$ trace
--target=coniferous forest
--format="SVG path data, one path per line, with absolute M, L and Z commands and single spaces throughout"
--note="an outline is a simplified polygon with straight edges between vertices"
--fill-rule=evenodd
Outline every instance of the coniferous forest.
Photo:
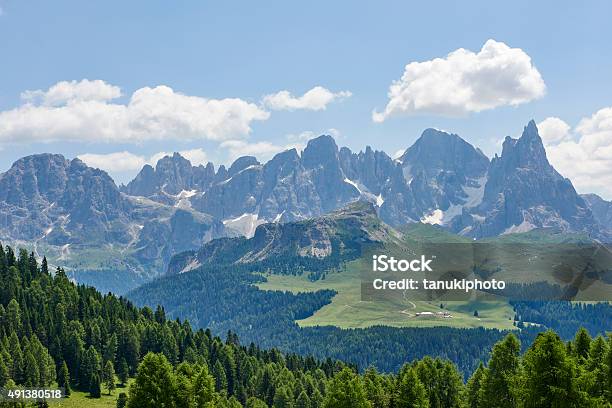
M 612 404 L 612 338 L 599 335 L 593 339 L 585 329 L 578 330 L 573 340 L 565 342 L 553 331 L 538 333 L 530 344 L 521 344 L 515 334 L 507 334 L 493 346 L 487 364 L 482 364 L 465 380 L 458 367 L 449 360 L 428 357 L 406 362 L 397 373 L 379 373 L 374 367 L 358 371 L 356 366 L 338 361 L 284 353 L 274 349 L 263 350 L 254 344 L 244 345 L 232 331 L 223 340 L 207 330 L 194 330 L 188 322 L 166 318 L 163 308 L 138 308 L 128 301 L 110 294 L 104 295 L 92 288 L 72 283 L 61 268 L 51 272 L 44 258 L 40 264 L 34 255 L 0 246 L 0 386 L 8 389 L 64 387 L 69 398 L 70 390 L 86 391 L 93 400 L 105 392 L 117 394 L 117 407 L 312 407 L 604 407 Z M 120 392 L 114 388 L 130 381 L 130 385 Z M 0 402 L 6 406 L 25 406 L 20 403 Z M 42 400 L 37 406 L 53 405 Z

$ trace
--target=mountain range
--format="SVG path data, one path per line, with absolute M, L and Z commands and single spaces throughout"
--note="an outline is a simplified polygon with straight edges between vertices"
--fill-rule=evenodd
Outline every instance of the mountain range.
M 178 153 L 160 159 L 155 166 L 146 165 L 128 185 L 117 186 L 106 172 L 86 166 L 80 159 L 68 160 L 61 155 L 43 154 L 25 157 L 15 162 L 7 172 L 0 174 L 0 241 L 25 245 L 34 251 L 47 254 L 51 263 L 62 262 L 78 280 L 120 293 L 164 272 L 173 254 L 198 248 L 214 238 L 271 234 L 275 223 L 304 220 L 325 215 L 354 201 L 363 200 L 372 203 L 380 219 L 393 228 L 418 222 L 438 225 L 453 233 L 476 239 L 545 228 L 571 233 L 578 232 L 606 242 L 612 234 L 612 204 L 593 194 L 579 195 L 569 180 L 558 173 L 549 162 L 535 123 L 531 120 L 518 139 L 506 137 L 501 154 L 491 159 L 459 136 L 435 129 L 428 129 L 397 159 L 368 147 L 358 154 L 345 147 L 339 148 L 332 137 L 324 135 L 309 141 L 302 153 L 290 148 L 263 164 L 251 156 L 240 157 L 230 166 L 194 166 Z

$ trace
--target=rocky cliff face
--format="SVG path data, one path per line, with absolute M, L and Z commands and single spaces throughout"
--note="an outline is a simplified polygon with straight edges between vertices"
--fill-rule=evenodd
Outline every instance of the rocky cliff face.
M 213 164 L 209 162 L 206 166 L 192 166 L 190 162 L 178 153 L 175 153 L 171 156 L 165 156 L 159 160 L 154 168 L 147 164 L 127 186 L 122 187 L 122 191 L 130 195 L 147 197 L 157 201 L 172 205 L 189 195 L 193 193 L 206 191 L 214 182 L 218 182 L 220 177 L 223 179 L 228 178 L 224 168 L 216 175 Z
M 200 246 L 212 238 L 226 235 L 223 224 L 209 215 L 147 199 L 135 197 L 121 193 L 111 178 L 103 171 L 89 167 L 78 159 L 68 160 L 60 155 L 43 154 L 25 157 L 19 160 L 5 173 L 0 175 L 0 241 L 7 243 L 25 243 L 36 253 L 40 247 L 52 263 L 60 263 L 69 269 L 124 270 L 145 279 L 155 274 L 157 268 L 162 271 L 173 253 Z
M 127 230 L 127 215 L 131 209 L 129 203 L 124 199 L 112 180 L 105 172 L 88 167 L 78 159 L 69 161 L 60 155 L 43 154 L 23 158 L 14 163 L 8 171 L 0 176 L 0 214 L 2 221 L 0 225 L 3 236 L 26 240 L 36 240 L 43 239 L 55 245 L 62 245 L 79 242 L 83 240 L 94 240 L 98 243 L 110 239 L 125 243 L 130 239 Z
M 448 212 L 451 207 L 460 207 L 466 204 L 470 199 L 469 189 L 476 189 L 482 187 L 489 165 L 489 160 L 483 153 L 456 135 L 433 129 L 427 129 L 417 141 L 400 158 L 405 179 L 412 189 L 419 208 L 429 212 L 437 210 Z
M 391 242 L 401 240 L 401 235 L 380 221 L 373 204 L 365 202 L 356 202 L 325 215 L 307 220 L 282 223 L 267 223 L 257 227 L 253 237 L 246 239 L 242 237 L 230 239 L 220 239 L 209 242 L 198 250 L 179 254 L 171 260 L 168 270 L 169 274 L 184 273 L 204 265 L 231 264 L 258 264 L 262 265 L 281 264 L 288 262 L 299 264 L 309 262 L 314 266 L 317 262 L 327 262 L 331 264 L 336 260 L 360 256 L 363 245 Z
M 302 219 L 324 214 L 359 198 L 359 192 L 346 178 L 340 164 L 338 148 L 331 136 L 322 136 L 310 141 L 301 156 L 293 149 L 280 153 L 263 166 L 251 158 L 240 158 L 230 167 L 229 178 L 214 185 L 203 195 L 192 200 L 194 208 L 224 220 L 227 225 L 232 226 L 245 233 L 243 226 L 238 226 L 242 219 L 249 219 L 247 230 L 252 234 L 254 230 L 253 225 L 266 221 L 284 221 Z
M 595 219 L 601 226 L 604 229 L 610 234 L 612 234 L 612 202 L 603 199 L 595 194 L 585 194 L 581 196 L 585 202 L 592 212 Z
M 524 129 L 522 136 L 518 139 L 507 137 L 504 142 L 501 156 L 493 159 L 489 168 L 482 203 L 468 214 L 464 214 L 460 221 L 455 223 L 454 227 L 458 232 L 475 237 L 483 237 L 515 232 L 525 232 L 535 228 L 553 227 L 564 231 L 581 232 L 599 235 L 599 228 L 590 210 L 585 202 L 576 192 L 570 180 L 563 177 L 548 162 L 543 144 L 534 121 L 531 121 Z

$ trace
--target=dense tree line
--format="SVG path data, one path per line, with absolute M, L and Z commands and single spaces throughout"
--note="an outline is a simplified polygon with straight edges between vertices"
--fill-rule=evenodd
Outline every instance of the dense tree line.
M 295 294 L 288 292 L 259 290 L 254 284 L 264 279 L 261 275 L 253 273 L 250 265 L 202 267 L 195 271 L 175 276 L 170 276 L 155 280 L 128 294 L 129 298 L 141 306 L 162 304 L 169 316 L 186 318 L 196 327 L 209 328 L 215 333 L 236 332 L 243 341 L 252 342 L 266 348 L 275 348 L 323 358 L 330 357 L 352 363 L 363 369 L 371 365 L 384 372 L 397 371 L 407 359 L 420 358 L 427 354 L 451 359 L 466 374 L 476 369 L 478 363 L 487 357 L 492 345 L 504 335 L 501 331 L 485 329 L 424 328 L 396 328 L 380 326 L 365 329 L 345 330 L 333 327 L 299 327 L 294 321 L 311 316 L 314 312 L 330 302 L 335 292 L 328 290 Z
M 560 301 L 519 301 L 511 303 L 516 313 L 515 320 L 522 326 L 529 323 L 535 323 L 554 330 L 564 339 L 568 339 L 572 337 L 580 327 L 584 327 L 590 332 L 595 334 L 603 332 L 612 328 L 612 308 L 609 302 L 593 303 L 576 303 Z
M 397 374 L 380 374 L 373 367 L 360 374 L 350 367 L 338 365 L 329 374 L 317 369 L 288 370 L 282 356 L 281 360 L 261 366 L 245 388 L 247 396 L 236 395 L 237 388 L 227 381 L 223 365 L 218 362 L 212 366 L 207 362 L 171 364 L 163 354 L 147 354 L 138 369 L 136 379 L 129 392 L 128 407 L 162 406 L 167 407 L 264 407 L 387 408 L 419 407 L 424 408 L 443 408 L 594 407 L 604 407 L 612 405 L 612 338 L 597 337 L 593 340 L 583 328 L 573 341 L 565 343 L 552 330 L 540 333 L 524 355 L 520 355 L 521 344 L 514 334 L 510 334 L 495 345 L 487 366 L 481 364 L 465 385 L 456 366 L 449 361 L 427 357 L 405 364 Z
M 49 272 L 46 259 L 39 265 L 34 255 L 22 250 L 16 254 L 11 248 L 0 245 L 0 381 L 0 387 L 43 387 L 55 384 L 66 389 L 67 393 L 72 389 L 84 390 L 94 397 L 114 390 L 116 375 L 122 384 L 135 374 L 145 355 L 155 355 L 158 361 L 162 359 L 188 377 L 206 365 L 215 379 L 216 395 L 223 391 L 228 396 L 244 404 L 253 392 L 253 383 L 263 377 L 280 372 L 306 376 L 304 382 L 311 392 L 314 386 L 321 390 L 328 376 L 346 365 L 331 360 L 317 361 L 311 357 L 304 358 L 294 354 L 283 355 L 276 349 L 264 351 L 252 344 L 247 347 L 239 344 L 237 336 L 231 332 L 225 341 L 202 329 L 195 331 L 187 321 L 167 319 L 163 308 L 138 308 L 126 299 L 109 294 L 103 295 L 93 288 L 75 284 L 68 279 L 63 269 L 59 268 L 53 273 Z
M 492 346 L 507 333 L 498 330 L 481 328 L 473 329 L 461 329 L 444 327 L 428 328 L 398 328 L 381 326 L 361 329 L 346 330 L 335 327 L 299 327 L 294 321 L 311 316 L 315 311 L 330 302 L 335 292 L 328 290 L 295 294 L 287 292 L 259 290 L 254 284 L 265 279 L 259 274 L 253 273 L 252 265 L 217 265 L 201 267 L 192 272 L 155 279 L 127 295 L 138 305 L 154 307 L 162 304 L 169 316 L 187 318 L 195 327 L 208 328 L 218 335 L 232 329 L 243 341 L 256 343 L 262 347 L 279 349 L 322 358 L 329 357 L 352 363 L 363 370 L 371 365 L 383 372 L 396 372 L 405 361 L 430 355 L 451 359 L 465 376 L 471 374 L 483 360 L 487 359 Z M 521 328 L 519 336 L 524 348 L 531 343 L 539 332 L 551 327 L 561 333 L 563 339 L 570 339 L 583 322 L 590 332 L 596 335 L 612 327 L 612 307 L 608 304 L 584 305 L 559 302 L 541 302 L 544 306 L 536 308 L 536 304 L 515 303 L 517 325 Z M 537 327 L 523 322 L 538 323 Z M 571 330 L 564 329 L 566 323 Z
M 117 405 L 121 407 L 249 407 L 253 408 L 278 407 L 306 408 L 328 407 L 430 407 L 603 407 L 612 402 L 612 338 L 600 336 L 593 338 L 582 328 L 572 341 L 565 342 L 553 331 L 540 332 L 522 356 L 519 339 L 510 333 L 494 345 L 488 364 L 479 366 L 465 384 L 459 368 L 451 360 L 429 357 L 410 359 L 394 374 L 379 373 L 373 366 L 360 373 L 356 366 L 329 359 L 321 360 L 296 354 L 284 354 L 276 349 L 264 350 L 253 344 L 243 346 L 234 332 L 228 332 L 225 341 L 204 329 L 194 331 L 188 322 L 168 319 L 163 308 L 138 308 L 128 301 L 110 294 L 102 295 L 94 289 L 70 282 L 61 267 L 51 274 L 45 260 L 39 265 L 33 254 L 0 247 L 0 386 L 11 387 L 62 386 L 69 392 L 74 388 L 85 390 L 94 398 L 114 391 L 116 379 L 124 385 L 129 377 L 135 377 L 127 392 L 117 395 Z

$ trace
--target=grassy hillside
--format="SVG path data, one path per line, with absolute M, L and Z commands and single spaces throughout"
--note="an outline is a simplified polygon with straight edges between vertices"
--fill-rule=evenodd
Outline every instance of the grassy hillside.
M 445 302 L 444 308 L 440 308 L 440 303 L 433 303 L 422 301 L 411 301 L 404 299 L 390 299 L 386 301 L 366 302 L 361 300 L 360 261 L 355 261 L 346 265 L 346 269 L 327 274 L 326 279 L 313 282 L 302 276 L 265 274 L 266 282 L 257 283 L 257 287 L 263 290 L 289 291 L 295 294 L 303 292 L 313 292 L 324 289 L 331 289 L 337 292 L 330 304 L 324 306 L 308 318 L 296 321 L 301 327 L 330 325 L 342 328 L 363 328 L 380 325 L 396 327 L 430 327 L 441 326 L 461 328 L 481 327 L 503 329 L 514 329 L 512 318 L 514 314 L 512 307 L 506 302 L 473 303 L 461 302 Z M 417 316 L 417 312 L 435 312 L 450 312 L 452 319 L 434 316 Z M 478 310 L 480 317 L 474 317 L 474 310 Z

